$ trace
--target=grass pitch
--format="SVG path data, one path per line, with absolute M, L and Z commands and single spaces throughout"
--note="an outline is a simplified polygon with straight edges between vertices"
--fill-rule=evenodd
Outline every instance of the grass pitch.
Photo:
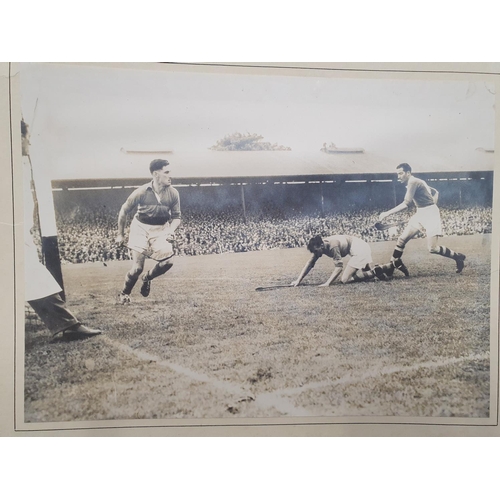
M 177 258 L 171 271 L 153 282 L 150 297 L 142 298 L 137 283 L 130 306 L 118 306 L 116 298 L 130 263 L 121 262 L 69 265 L 63 268 L 69 306 L 84 323 L 102 328 L 104 335 L 78 342 L 53 341 L 46 329 L 30 327 L 26 333 L 25 380 L 25 422 L 40 422 L 122 419 L 151 419 L 267 417 L 345 417 L 370 416 L 419 417 L 489 417 L 490 408 L 490 235 L 444 237 L 442 243 L 467 255 L 465 271 L 455 274 L 455 261 L 427 253 L 425 240 L 410 241 L 403 259 L 412 274 L 408 279 L 397 271 L 392 281 L 334 285 L 326 289 L 311 286 L 325 281 L 332 271 L 333 261 L 324 256 L 299 287 L 256 292 L 255 287 L 290 283 L 299 273 L 309 256 L 306 248 Z M 395 242 L 371 243 L 374 262 L 388 262 Z

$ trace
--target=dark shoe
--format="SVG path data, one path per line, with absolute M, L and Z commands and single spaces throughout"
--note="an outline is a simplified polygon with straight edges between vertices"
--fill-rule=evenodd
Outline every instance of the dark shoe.
M 383 270 L 379 265 L 375 265 L 373 269 L 377 278 L 382 281 L 387 281 L 387 277 L 385 275 Z
M 410 274 L 408 269 L 407 268 L 400 259 L 399 261 L 395 262 L 395 267 L 400 271 L 407 277 L 409 277 Z
M 151 285 L 151 280 L 148 279 L 147 276 L 145 276 L 141 279 L 143 279 L 143 283 L 140 292 L 144 297 L 148 297 L 150 293 Z
M 464 254 L 458 253 L 457 254 L 455 258 L 457 269 L 456 268 L 456 273 L 461 273 L 465 266 L 465 262 L 466 257 Z
M 86 338 L 98 335 L 102 333 L 102 331 L 98 329 L 93 329 L 80 324 L 71 327 L 63 331 L 63 338 L 66 340 L 73 340 Z

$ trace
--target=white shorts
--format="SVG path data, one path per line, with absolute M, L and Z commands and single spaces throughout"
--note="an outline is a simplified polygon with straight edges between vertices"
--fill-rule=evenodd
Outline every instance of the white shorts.
M 368 243 L 361 239 L 353 237 L 350 252 L 351 258 L 348 262 L 347 265 L 357 269 L 363 269 L 367 265 L 372 263 L 371 249 Z
M 173 246 L 166 238 L 171 236 L 169 222 L 161 226 L 144 224 L 134 217 L 131 223 L 128 244 L 128 248 L 135 250 L 155 260 L 160 261 L 168 259 L 174 255 Z
M 425 230 L 427 237 L 442 236 L 442 226 L 439 208 L 435 204 L 427 207 L 417 209 L 416 213 L 411 217 L 407 225 L 421 231 Z

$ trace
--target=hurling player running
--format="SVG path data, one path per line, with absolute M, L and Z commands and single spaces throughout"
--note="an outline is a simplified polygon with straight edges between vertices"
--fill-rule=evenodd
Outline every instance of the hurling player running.
M 391 259 L 391 263 L 383 266 L 385 273 L 390 277 L 393 273 L 395 267 L 409 277 L 409 271 L 403 263 L 401 258 L 406 244 L 422 230 L 426 230 L 428 249 L 430 253 L 441 255 L 455 260 L 457 273 L 461 273 L 465 265 L 464 263 L 466 256 L 443 246 L 438 245 L 438 239 L 442 234 L 440 211 L 436 203 L 439 195 L 437 190 L 428 186 L 426 182 L 413 176 L 411 167 L 405 162 L 396 167 L 399 182 L 406 185 L 407 192 L 403 202 L 392 209 L 380 214 L 379 222 L 385 218 L 408 208 L 413 201 L 417 208 L 416 212 L 410 219 L 407 225 L 399 237 Z
M 308 261 L 302 270 L 297 280 L 291 283 L 292 286 L 298 286 L 306 275 L 311 271 L 320 257 L 326 255 L 334 260 L 335 268 L 328 280 L 319 286 L 329 286 L 342 274 L 341 281 L 343 284 L 370 280 L 376 277 L 382 280 L 387 280 L 381 267 L 375 265 L 371 270 L 370 266 L 372 259 L 370 246 L 363 240 L 357 237 L 348 235 L 334 235 L 327 238 L 323 238 L 318 235 L 309 240 L 307 248 L 313 255 Z M 351 256 L 344 271 L 342 259 L 348 255 Z
M 174 254 L 172 243 L 174 232 L 179 227 L 181 214 L 179 193 L 172 185 L 168 160 L 156 159 L 151 162 L 150 169 L 152 181 L 136 189 L 129 197 L 120 209 L 118 220 L 118 235 L 115 241 L 119 244 L 123 244 L 127 215 L 135 213 L 131 223 L 128 246 L 131 250 L 133 262 L 132 267 L 126 275 L 124 286 L 119 295 L 119 303 L 124 304 L 130 303 L 130 294 L 144 268 L 145 259 L 149 257 L 157 261 L 156 265 L 144 275 L 142 279 L 141 293 L 145 298 L 150 294 L 151 281 L 167 272 L 174 265 L 169 261 Z

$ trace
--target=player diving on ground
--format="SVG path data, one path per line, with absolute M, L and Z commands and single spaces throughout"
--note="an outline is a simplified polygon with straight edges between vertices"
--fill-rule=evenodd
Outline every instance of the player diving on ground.
M 341 276 L 340 281 L 345 284 L 347 283 L 367 281 L 376 278 L 384 281 L 387 279 L 381 267 L 377 265 L 371 266 L 372 262 L 372 258 L 370 246 L 363 240 L 357 237 L 348 235 L 335 235 L 325 238 L 318 235 L 310 239 L 306 248 L 313 254 L 304 267 L 296 280 L 290 284 L 295 287 L 298 286 L 306 275 L 313 269 L 317 261 L 321 256 L 326 255 L 334 260 L 334 269 L 327 281 L 319 286 L 329 286 Z M 343 257 L 350 256 L 350 257 L 344 270 Z

